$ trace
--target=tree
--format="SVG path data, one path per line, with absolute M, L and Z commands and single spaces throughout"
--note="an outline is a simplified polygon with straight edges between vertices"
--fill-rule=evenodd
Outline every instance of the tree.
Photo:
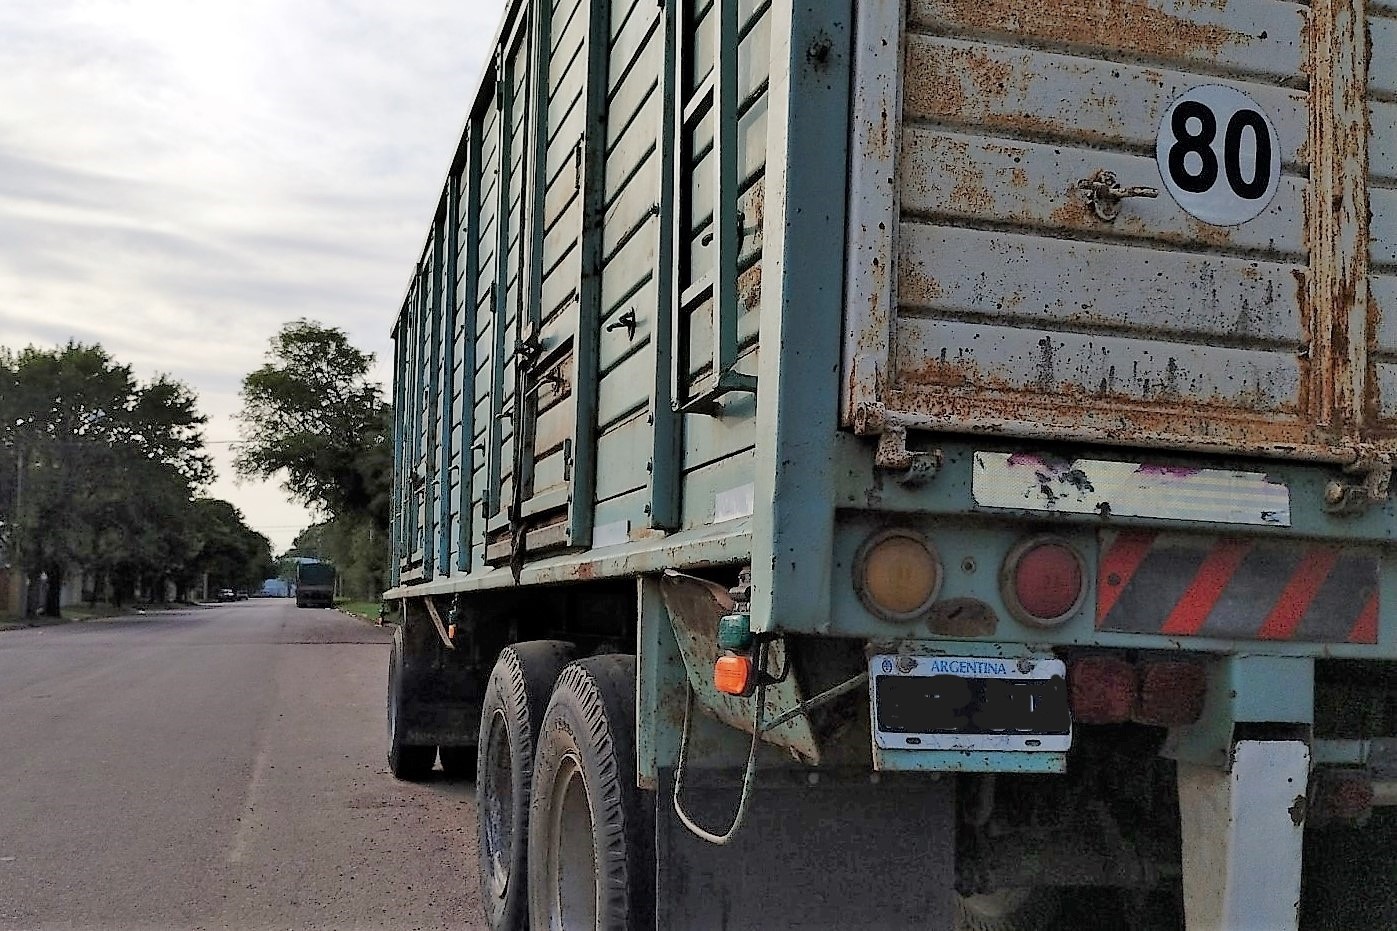
M 234 464 L 242 476 L 268 479 L 280 476 L 287 493 L 313 509 L 331 516 L 365 518 L 382 530 L 387 529 L 390 478 L 391 420 L 389 407 L 383 402 L 381 386 L 368 378 L 375 357 L 352 346 L 343 330 L 302 319 L 285 325 L 271 341 L 267 363 L 244 378 L 240 418 L 242 438 Z
M 182 553 L 183 513 L 193 490 L 212 480 L 212 464 L 203 449 L 204 416 L 197 411 L 195 397 L 185 386 L 162 375 L 143 385 L 136 380 L 130 367 L 119 365 L 100 347 L 71 342 L 59 349 L 26 348 L 17 354 L 0 348 L 0 447 L 5 453 L 4 469 L 15 477 L 3 502 L 8 542 L 16 561 L 27 568 L 33 591 L 41 575 L 48 581 L 44 614 L 59 615 L 62 580 L 71 566 L 86 566 L 102 572 L 139 571 L 164 574 Z
M 225 588 L 250 590 L 275 573 L 272 559 L 270 543 L 265 536 L 250 529 L 239 510 L 227 501 L 209 498 L 199 498 L 192 501 L 191 511 L 193 534 L 198 546 L 189 562 L 185 577 L 186 585 L 195 586 L 205 572 L 208 576 L 209 587 L 214 590 Z

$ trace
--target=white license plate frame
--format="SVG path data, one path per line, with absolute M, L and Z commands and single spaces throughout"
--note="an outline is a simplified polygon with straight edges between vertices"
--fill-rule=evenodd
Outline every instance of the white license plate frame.
M 870 711 L 875 744 L 881 749 L 963 751 L 1065 752 L 1071 748 L 1073 730 L 1067 705 L 1064 662 L 1050 657 L 1014 659 L 876 654 L 869 659 Z M 967 694 L 978 689 L 973 683 L 1034 683 L 1023 687 L 980 686 L 980 691 L 998 688 L 997 695 L 1012 691 L 1020 703 L 1026 697 L 1039 723 L 1052 719 L 1058 723 L 1051 729 L 1020 725 L 991 728 L 953 709 L 948 712 L 978 732 L 899 728 L 880 720 L 880 679 L 890 680 L 884 687 L 885 697 L 891 702 L 895 681 L 949 677 L 942 682 L 959 689 L 954 680 L 962 681 Z M 896 686 L 900 693 L 935 686 L 931 682 Z M 1049 703 L 1045 710 L 1032 707 L 1037 700 Z M 1066 732 L 1059 732 L 1063 719 L 1066 723 Z

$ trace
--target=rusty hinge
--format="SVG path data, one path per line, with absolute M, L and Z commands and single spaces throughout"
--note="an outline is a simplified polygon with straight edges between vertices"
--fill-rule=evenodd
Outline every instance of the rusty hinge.
M 943 455 L 940 449 L 914 450 L 907 448 L 908 428 L 898 415 L 878 404 L 867 403 L 859 405 L 854 418 L 855 433 L 864 436 L 876 436 L 875 467 L 892 472 L 902 472 L 897 480 L 906 485 L 920 485 L 934 477 L 942 465 Z
M 1355 478 L 1350 481 L 1336 479 L 1327 484 L 1324 494 L 1324 507 L 1327 512 L 1338 515 L 1353 515 L 1365 513 L 1370 506 L 1385 504 L 1389 499 L 1394 457 L 1390 454 L 1373 455 L 1361 455 L 1355 462 L 1344 469 L 1346 474 Z

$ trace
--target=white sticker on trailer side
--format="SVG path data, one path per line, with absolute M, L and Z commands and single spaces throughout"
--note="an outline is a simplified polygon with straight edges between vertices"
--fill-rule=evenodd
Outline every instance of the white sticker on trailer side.
M 1156 145 L 1156 156 L 1163 184 L 1178 205 L 1191 215 L 1213 226 L 1236 226 L 1256 218 L 1267 208 L 1280 188 L 1282 153 L 1280 137 L 1272 120 L 1253 98 L 1234 88 L 1216 83 L 1192 87 L 1173 102 L 1161 120 Z
M 1068 460 L 1026 453 L 976 452 L 972 484 L 974 499 L 979 507 L 1077 514 L 1092 514 L 1245 525 L 1287 527 L 1291 524 L 1289 488 L 1265 474 L 1227 470 L 1179 468 L 1131 462 L 1086 459 Z

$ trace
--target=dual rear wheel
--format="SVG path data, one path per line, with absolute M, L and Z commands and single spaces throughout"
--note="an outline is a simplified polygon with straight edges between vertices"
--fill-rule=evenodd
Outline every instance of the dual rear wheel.
M 489 680 L 481 716 L 477 785 L 479 872 L 487 920 L 491 929 L 627 929 L 651 924 L 653 815 L 649 800 L 635 784 L 635 657 L 608 655 L 574 661 L 572 646 L 550 640 L 511 646 L 502 653 Z

